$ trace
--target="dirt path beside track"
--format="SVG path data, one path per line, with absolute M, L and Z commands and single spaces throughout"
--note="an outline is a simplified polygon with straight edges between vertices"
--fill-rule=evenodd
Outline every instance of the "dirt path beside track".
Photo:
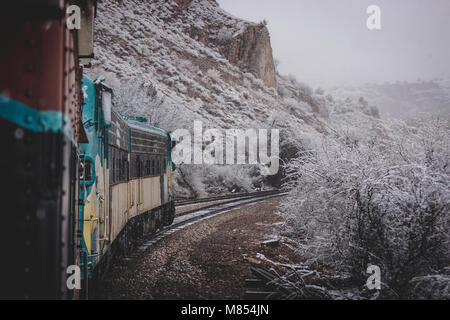
M 254 204 L 205 220 L 174 233 L 152 246 L 138 258 L 133 261 L 120 265 L 116 265 L 102 284 L 102 291 L 99 298 L 106 299 L 243 299 L 245 291 L 245 279 L 253 278 L 250 268 L 254 266 L 269 266 L 262 256 L 271 260 L 292 263 L 300 263 L 288 241 L 277 236 L 283 222 L 276 214 L 281 198 Z M 263 242 L 269 239 L 278 239 L 269 244 Z

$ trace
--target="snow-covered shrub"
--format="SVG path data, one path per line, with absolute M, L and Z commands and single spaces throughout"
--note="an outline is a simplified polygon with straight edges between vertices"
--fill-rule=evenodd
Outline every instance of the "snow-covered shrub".
M 380 114 L 379 110 L 377 106 L 370 106 L 370 115 L 376 118 L 380 118 Z
M 303 101 L 299 101 L 298 103 L 298 107 L 303 111 L 309 112 L 313 112 L 312 111 L 311 105 Z
M 206 75 L 210 78 L 216 82 L 222 81 L 221 80 L 221 75 L 219 71 L 217 69 L 211 68 L 212 69 L 208 69 Z
M 285 77 L 285 79 L 289 82 L 303 95 L 308 96 L 312 96 L 313 94 L 313 89 L 308 85 L 304 83 L 298 81 L 294 75 L 291 74 Z
M 204 166 L 202 169 L 202 181 L 205 186 L 206 193 L 219 194 L 229 192 L 239 192 L 252 191 L 260 185 L 261 177 L 255 166 L 241 165 L 225 165 L 221 166 Z
M 289 98 L 291 97 L 291 93 L 286 87 L 279 85 L 277 89 L 278 94 L 280 97 L 284 99 Z
M 366 269 L 370 263 L 381 267 L 383 286 L 391 289 L 383 291 L 386 295 L 406 297 L 409 286 L 409 281 L 415 277 L 433 274 L 448 266 L 450 261 L 450 191 L 450 133 L 444 122 L 434 119 L 418 121 L 414 129 L 398 122 L 386 130 L 390 136 L 374 135 L 365 143 L 351 143 L 348 138 L 323 140 L 304 151 L 287 167 L 288 177 L 287 187 L 291 188 L 289 199 L 282 208 L 288 226 L 287 233 L 299 242 L 303 254 L 311 262 L 320 262 L 351 273 L 355 279 L 364 285 L 367 278 Z
M 255 78 L 253 82 L 257 87 L 261 89 L 265 89 L 266 88 L 265 84 L 263 80 L 259 78 Z
M 195 197 L 193 198 L 201 197 L 207 195 L 207 192 L 205 191 L 205 187 L 199 176 L 198 172 L 202 170 L 201 166 L 197 165 L 191 165 L 179 164 L 175 172 L 175 192 L 178 197 Z
M 298 109 L 308 112 L 312 112 L 312 110 L 311 106 L 307 103 L 303 101 L 299 101 L 293 98 L 289 98 L 285 100 L 287 109 L 292 115 Z
M 298 82 L 296 78 L 293 74 L 288 74 L 290 75 L 285 76 L 286 80 L 292 84 L 293 85 L 294 85 Z
M 290 162 L 292 159 L 296 159 L 307 147 L 309 143 L 309 139 L 307 135 L 305 135 L 298 131 L 292 130 L 289 128 L 280 130 L 280 152 L 279 156 L 280 160 L 280 168 L 276 174 L 264 177 L 264 181 L 274 187 L 279 188 L 283 186 L 283 182 L 286 178 L 285 170 L 286 164 Z M 275 118 L 277 122 L 281 118 L 283 114 L 281 114 L 281 117 Z
M 203 197 L 209 194 L 220 194 L 232 192 L 249 192 L 262 187 L 262 178 L 257 166 L 243 165 L 178 165 L 175 175 L 175 188 L 178 196 L 191 197 Z
M 319 95 L 314 97 L 314 101 L 318 109 L 318 113 L 321 117 L 326 118 L 330 117 L 329 116 L 328 104 L 326 99 L 323 95 Z
M 325 92 L 323 88 L 319 87 L 315 90 L 315 94 L 318 95 L 324 95 Z
M 417 277 L 413 278 L 410 282 L 410 297 L 414 299 L 418 299 L 422 300 L 426 299 L 435 300 L 450 300 L 450 274 L 439 274 L 437 275 L 432 275 Z
M 228 43 L 232 38 L 233 34 L 233 30 L 224 26 L 218 31 L 217 36 L 217 40 L 220 42 L 218 43 L 224 44 Z

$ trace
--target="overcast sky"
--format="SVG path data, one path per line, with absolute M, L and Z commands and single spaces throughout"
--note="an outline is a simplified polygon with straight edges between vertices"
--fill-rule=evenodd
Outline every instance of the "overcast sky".
M 263 19 L 268 20 L 274 57 L 280 60 L 279 70 L 283 74 L 294 74 L 299 80 L 314 86 L 349 85 L 367 82 L 376 82 L 413 80 L 420 78 L 428 80 L 438 77 L 450 77 L 450 0 L 272 0 L 218 0 L 221 7 L 237 17 L 257 22 Z M 381 8 L 381 31 L 369 31 L 366 26 L 366 21 L 369 16 L 366 12 L 367 7 L 374 4 Z

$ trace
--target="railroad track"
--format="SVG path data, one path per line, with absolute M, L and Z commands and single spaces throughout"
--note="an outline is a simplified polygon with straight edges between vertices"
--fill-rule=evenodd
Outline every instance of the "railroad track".
M 222 200 L 239 198 L 248 197 L 254 196 L 255 197 L 259 195 L 266 195 L 280 193 L 280 191 L 276 190 L 268 190 L 266 191 L 262 191 L 247 193 L 238 193 L 221 196 L 205 198 L 196 199 L 192 198 L 176 200 L 175 202 L 175 206 L 182 206 L 201 203 Z
M 199 210 L 213 208 L 219 205 L 224 204 L 233 203 L 240 200 L 248 199 L 252 199 L 258 197 L 274 195 L 282 193 L 280 192 L 282 191 L 274 190 L 267 191 L 248 193 L 235 194 L 229 195 L 210 198 L 205 198 L 193 200 L 184 201 L 180 203 L 175 205 L 177 209 L 181 207 L 210 202 L 215 202 L 208 205 L 203 206 L 200 208 L 194 208 L 190 210 L 186 210 L 178 213 L 176 213 L 176 217 L 182 216 L 196 212 Z M 216 202 L 220 200 L 222 202 Z
M 123 260 L 134 260 L 149 248 L 166 237 L 189 226 L 199 222 L 227 212 L 234 209 L 270 199 L 280 197 L 285 195 L 288 193 L 277 191 L 269 192 L 265 192 L 264 194 L 258 193 L 247 194 L 243 197 L 234 197 L 235 199 L 210 205 L 206 207 L 195 209 L 181 215 L 175 217 L 173 224 L 158 231 L 150 236 L 130 255 L 124 258 Z

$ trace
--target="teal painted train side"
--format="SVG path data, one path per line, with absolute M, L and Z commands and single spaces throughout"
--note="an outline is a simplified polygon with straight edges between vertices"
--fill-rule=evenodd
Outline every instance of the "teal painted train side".
M 106 209 L 104 206 L 105 192 L 107 185 L 105 179 L 105 174 L 108 165 L 107 158 L 107 127 L 97 93 L 98 87 L 92 80 L 87 77 L 83 77 L 82 88 L 84 103 L 82 111 L 82 119 L 88 142 L 81 145 L 80 152 L 80 188 L 79 192 L 82 206 L 81 204 L 79 211 L 79 228 L 78 233 L 82 235 L 79 241 L 79 247 L 82 248 L 80 264 L 84 281 L 84 287 L 87 287 L 89 275 L 99 260 L 101 255 L 100 247 L 101 243 L 100 228 L 104 228 L 104 222 L 106 218 Z
M 0 175 L 7 185 L 0 194 L 2 221 L 0 225 L 0 251 L 2 255 L 0 266 L 0 299 L 78 299 L 81 291 L 67 286 L 68 269 L 79 264 L 80 252 L 77 246 L 78 212 L 78 170 L 80 145 L 86 139 L 81 121 L 81 66 L 89 64 L 87 53 L 92 50 L 92 28 L 95 8 L 95 0 L 62 0 L 58 1 L 38 0 L 2 1 L 0 13 L 0 145 L 4 153 L 0 159 Z M 84 23 L 80 30 L 70 30 L 65 24 L 65 15 L 69 6 L 74 4 L 79 5 Z
M 79 217 L 81 222 L 79 233 L 83 235 L 79 245 L 82 247 L 82 263 L 84 287 L 92 280 L 91 287 L 95 289 L 95 282 L 104 275 L 112 261 L 131 252 L 140 238 L 166 225 L 171 224 L 174 218 L 173 164 L 171 157 L 171 140 L 169 132 L 148 124 L 144 118 L 128 117 L 117 112 L 113 106 L 113 91 L 101 80 L 92 80 L 84 76 L 82 85 L 84 94 L 83 117 L 83 125 L 89 142 L 81 145 L 80 157 L 82 161 L 80 181 L 80 193 L 83 204 L 80 208 Z

